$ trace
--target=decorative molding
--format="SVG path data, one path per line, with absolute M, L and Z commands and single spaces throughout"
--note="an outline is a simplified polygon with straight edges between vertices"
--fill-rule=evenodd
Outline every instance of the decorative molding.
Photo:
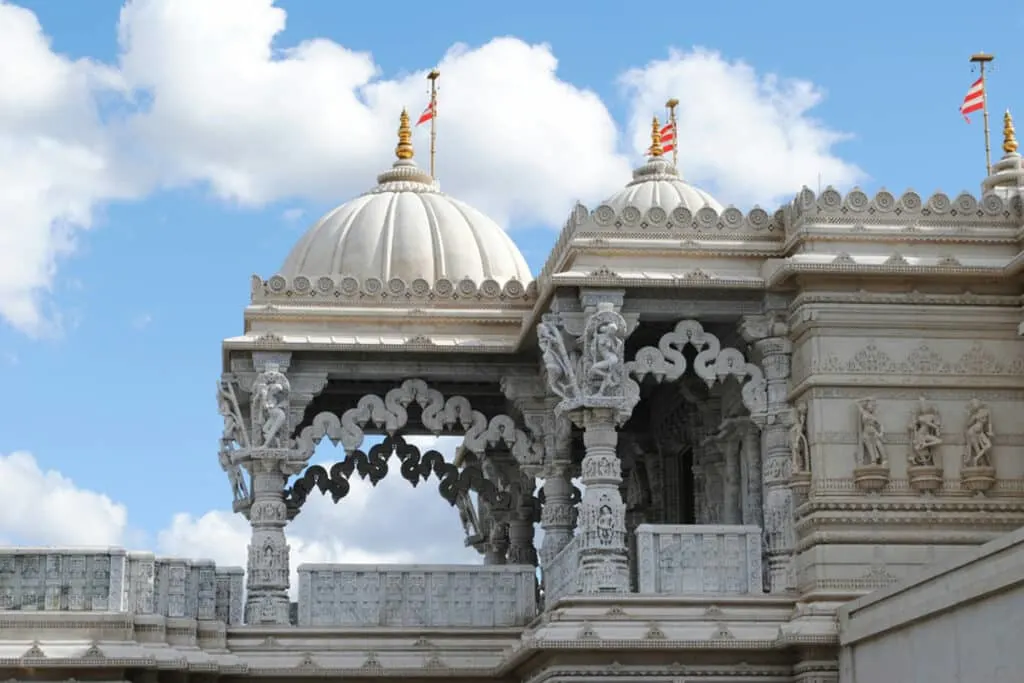
M 302 275 L 289 279 L 279 274 L 265 280 L 257 275 L 252 275 L 251 298 L 252 304 L 269 303 L 287 303 L 316 305 L 373 304 L 405 304 L 470 303 L 474 306 L 493 304 L 518 304 L 526 308 L 537 299 L 537 285 L 533 282 L 525 283 L 512 279 L 503 284 L 491 279 L 478 283 L 468 277 L 457 281 L 446 278 L 439 279 L 433 283 L 421 278 L 408 283 L 396 276 L 386 282 L 374 277 L 363 280 L 350 276 L 322 276 L 315 279 Z

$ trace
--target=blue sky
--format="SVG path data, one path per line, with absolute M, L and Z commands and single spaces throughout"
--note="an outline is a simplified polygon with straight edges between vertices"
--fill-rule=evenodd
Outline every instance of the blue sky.
M 954 2 L 752 3 L 700 3 L 625 6 L 613 2 L 421 3 L 277 2 L 287 13 L 286 28 L 274 35 L 270 0 L 234 0 L 213 4 L 141 0 L 124 18 L 120 1 L 19 3 L 37 18 L 61 69 L 36 69 L 24 12 L 0 4 L 0 85 L 0 140 L 6 179 L 30 182 L 31 207 L 17 188 L 0 193 L 0 264 L 43 264 L 27 296 L 0 276 L 0 361 L 9 382 L 0 416 L 0 455 L 19 452 L 19 491 L 86 492 L 43 498 L 64 514 L 62 505 L 98 505 L 94 527 L 113 522 L 114 531 L 94 538 L 172 550 L 212 547 L 198 535 L 223 531 L 231 494 L 214 452 L 220 427 L 212 388 L 220 370 L 220 339 L 240 333 L 251 273 L 271 276 L 306 226 L 326 209 L 369 187 L 388 162 L 399 107 L 417 111 L 427 102 L 421 72 L 443 61 L 454 44 L 466 45 L 447 57 L 473 66 L 442 68 L 442 113 L 450 91 L 453 115 L 439 123 L 439 164 L 442 186 L 504 221 L 536 272 L 576 196 L 591 203 L 627 181 L 652 114 L 672 94 L 684 101 L 682 172 L 730 205 L 777 204 L 818 179 L 850 187 L 976 192 L 985 171 L 980 116 L 967 126 L 956 110 L 973 78 L 967 57 L 982 48 L 998 55 L 989 85 L 996 148 L 1005 107 L 1024 112 L 1024 7 L 1009 0 L 988 3 L 984 13 Z M 275 92 L 260 75 L 251 78 L 266 89 L 243 108 L 249 74 L 311 39 L 324 39 L 287 76 L 295 90 Z M 15 507 L 0 511 L 0 538 L 25 543 L 66 542 L 67 534 Z M 443 517 L 457 542 L 457 523 L 433 491 L 416 491 L 408 505 L 429 505 L 439 516 L 419 519 L 419 534 Z M 340 537 L 318 540 L 368 555 L 398 550 L 347 537 L 344 525 L 316 532 Z M 90 161 L 77 166 L 41 153 L 40 139 L 90 149 Z M 36 324 L 1 301 L 23 295 L 42 313 Z M 371 54 L 376 73 L 346 76 L 372 62 L 342 55 L 338 47 Z M 532 74 L 552 86 L 551 97 L 533 98 Z M 523 77 L 492 92 L 480 88 L 513 72 Z M 555 73 L 534 62 L 549 52 L 558 61 Z M 536 165 L 538 177 L 569 177 L 558 184 L 530 180 Z M 479 50 L 501 36 L 518 39 L 489 50 Z M 27 453 L 49 479 L 26 470 Z M 368 78 L 376 86 L 343 96 Z M 52 263 L 40 250 L 61 251 Z

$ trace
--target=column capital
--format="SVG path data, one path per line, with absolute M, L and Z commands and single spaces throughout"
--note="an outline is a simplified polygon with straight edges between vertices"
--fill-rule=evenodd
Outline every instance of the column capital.
M 784 311 L 771 311 L 761 314 L 743 316 L 738 326 L 739 333 L 747 343 L 753 344 L 759 341 L 774 338 L 788 338 L 789 331 L 788 316 Z

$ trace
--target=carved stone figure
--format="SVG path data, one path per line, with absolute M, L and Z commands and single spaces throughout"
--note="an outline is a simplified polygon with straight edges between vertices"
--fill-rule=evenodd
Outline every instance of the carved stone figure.
M 549 386 L 554 394 L 563 399 L 572 399 L 578 396 L 578 387 L 576 375 L 576 362 L 569 352 L 562 330 L 553 322 L 543 322 L 538 325 L 538 340 L 542 355 Z
M 223 470 L 227 473 L 232 489 L 233 497 L 235 501 L 240 501 L 249 498 L 249 491 L 245 481 L 243 472 L 240 464 L 232 461 L 231 455 L 231 451 L 222 448 L 220 452 L 220 463 Z
M 927 403 L 925 397 L 920 397 L 919 402 L 912 415 L 908 428 L 910 435 L 911 457 L 911 466 L 934 467 L 936 450 L 943 442 L 941 434 L 941 418 L 936 408 Z
M 994 436 L 991 414 L 989 407 L 976 398 L 970 401 L 967 408 L 968 415 L 967 422 L 964 432 L 965 444 L 963 463 L 965 467 L 992 467 L 991 454 Z
M 624 342 L 619 333 L 619 326 L 613 321 L 597 322 L 591 341 L 590 356 L 590 362 L 588 370 L 588 380 L 595 389 L 594 394 L 598 396 L 606 396 L 621 383 L 620 372 L 616 372 L 623 361 Z
M 288 417 L 290 385 L 286 377 L 274 366 L 268 365 L 266 371 L 260 374 L 253 386 L 252 401 L 253 427 L 258 430 L 262 438 L 262 446 L 269 448 L 283 448 L 283 440 L 287 435 L 283 433 Z
M 873 396 L 854 401 L 858 412 L 859 444 L 860 461 L 863 466 L 883 466 L 887 464 L 887 459 L 884 442 L 884 430 L 881 423 L 876 414 L 877 405 Z
M 790 428 L 790 445 L 792 462 L 791 467 L 792 473 L 801 473 L 810 471 L 810 462 L 809 443 L 807 435 L 807 403 L 801 403 L 791 411 L 792 421 Z

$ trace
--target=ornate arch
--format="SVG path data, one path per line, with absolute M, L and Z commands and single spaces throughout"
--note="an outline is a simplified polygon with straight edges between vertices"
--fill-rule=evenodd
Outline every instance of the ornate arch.
M 422 380 L 410 378 L 384 396 L 366 395 L 339 417 L 331 412 L 321 412 L 297 435 L 296 444 L 301 457 L 307 461 L 324 437 L 344 448 L 347 457 L 327 470 L 320 466 L 308 467 L 294 483 L 289 496 L 300 507 L 314 487 L 325 493 L 329 491 L 336 503 L 350 491 L 349 478 L 354 472 L 376 485 L 388 472 L 388 459 L 394 454 L 401 462 L 400 474 L 414 485 L 427 480 L 432 473 L 440 480 L 439 489 L 443 497 L 454 505 L 460 492 L 475 491 L 498 510 L 512 505 L 512 495 L 501 490 L 484 476 L 479 466 L 471 465 L 460 469 L 434 450 L 421 454 L 418 448 L 407 442 L 398 434 L 408 423 L 408 406 L 415 404 L 420 407 L 423 426 L 437 437 L 459 431 L 463 433 L 462 448 L 475 453 L 482 462 L 487 448 L 502 444 L 506 445 L 522 471 L 533 472 L 542 464 L 543 450 L 507 415 L 496 415 L 488 421 L 484 414 L 473 409 L 469 400 L 462 396 L 445 397 Z M 361 451 L 367 424 L 385 431 L 385 440 L 369 449 L 369 453 Z
M 685 320 L 678 323 L 672 331 L 661 337 L 657 347 L 649 346 L 641 348 L 627 365 L 628 371 L 641 381 L 650 374 L 657 381 L 674 381 L 680 378 L 687 369 L 687 362 L 683 352 L 687 345 L 698 351 L 693 363 L 694 373 L 710 387 L 732 375 L 741 385 L 742 402 L 752 415 L 764 414 L 767 409 L 767 387 L 761 367 L 747 361 L 743 353 L 735 348 L 723 348 L 718 338 L 705 330 L 697 320 Z

